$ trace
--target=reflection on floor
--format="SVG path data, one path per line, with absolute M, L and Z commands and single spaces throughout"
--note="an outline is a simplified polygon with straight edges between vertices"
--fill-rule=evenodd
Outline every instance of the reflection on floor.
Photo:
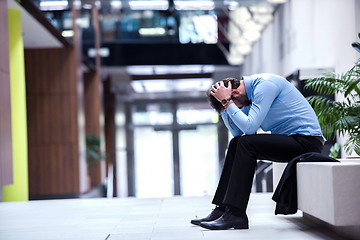
M 122 199 L 118 198 L 110 199 L 79 199 L 0 203 L 0 240 L 26 240 L 30 239 L 43 240 L 59 239 L 64 240 L 74 239 L 79 240 L 183 240 L 195 240 L 208 239 L 219 240 L 234 239 L 289 240 L 342 239 L 333 233 L 304 223 L 299 212 L 295 215 L 289 216 L 274 216 L 275 205 L 269 193 L 253 193 L 251 197 L 248 210 L 250 222 L 250 230 L 242 230 L 211 231 L 189 224 L 192 218 L 206 216 L 213 207 L 211 203 L 211 197 L 196 197 L 148 198 L 141 199 L 131 198 Z

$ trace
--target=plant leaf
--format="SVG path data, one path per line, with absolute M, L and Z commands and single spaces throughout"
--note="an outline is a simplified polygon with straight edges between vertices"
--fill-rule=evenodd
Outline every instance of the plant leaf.
M 359 52 L 360 52 L 360 43 L 358 42 L 353 42 L 352 45 L 353 48 Z

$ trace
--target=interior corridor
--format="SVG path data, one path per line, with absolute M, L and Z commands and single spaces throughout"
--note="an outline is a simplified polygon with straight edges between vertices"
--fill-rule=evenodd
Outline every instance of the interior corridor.
M 212 210 L 211 197 L 187 197 L 153 198 L 114 198 L 108 199 L 104 198 L 56 200 L 21 202 L 3 202 L 0 206 L 0 239 L 13 240 L 61 240 L 77 239 L 82 240 L 182 240 L 220 239 L 225 240 L 241 239 L 264 240 L 317 240 L 324 239 L 329 240 L 333 239 L 339 240 L 343 239 L 332 232 L 323 229 L 317 225 L 313 226 L 305 221 L 300 212 L 292 216 L 274 215 L 275 203 L 271 199 L 271 193 L 255 193 L 251 195 L 248 211 L 250 226 L 250 230 L 237 230 L 215 231 L 207 230 L 191 224 L 190 220 L 196 217 L 203 217 Z

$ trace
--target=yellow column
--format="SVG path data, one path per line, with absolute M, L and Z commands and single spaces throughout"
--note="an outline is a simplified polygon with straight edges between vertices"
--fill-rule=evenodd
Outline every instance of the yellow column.
M 28 201 L 28 160 L 27 137 L 26 97 L 24 61 L 24 49 L 22 35 L 20 10 L 16 9 L 8 9 L 9 39 L 10 73 L 11 102 L 12 130 L 13 171 L 13 185 L 3 186 L 3 201 Z

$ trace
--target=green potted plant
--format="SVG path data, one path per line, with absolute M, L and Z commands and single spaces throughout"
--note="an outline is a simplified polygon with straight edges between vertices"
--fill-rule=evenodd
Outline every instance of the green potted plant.
M 360 91 L 359 87 L 360 83 L 360 59 L 358 59 L 354 66 L 349 70 L 341 74 L 325 74 L 319 77 L 307 80 L 305 84 L 305 88 L 310 89 L 320 94 L 308 97 L 308 100 L 313 107 L 317 115 L 325 137 L 328 138 L 334 137 L 338 134 L 347 134 L 348 138 L 344 145 L 345 151 L 350 154 L 353 150 L 358 155 L 360 155 Z M 326 97 L 333 94 L 342 94 L 344 98 L 341 102 Z M 355 41 L 352 45 L 356 50 L 360 52 L 360 43 Z M 358 36 L 360 37 L 360 32 Z
M 86 157 L 88 165 L 88 167 L 91 167 L 97 165 L 100 161 L 101 160 L 105 159 L 105 158 L 104 154 L 101 153 L 100 146 L 100 137 L 92 135 L 87 135 L 86 138 Z

